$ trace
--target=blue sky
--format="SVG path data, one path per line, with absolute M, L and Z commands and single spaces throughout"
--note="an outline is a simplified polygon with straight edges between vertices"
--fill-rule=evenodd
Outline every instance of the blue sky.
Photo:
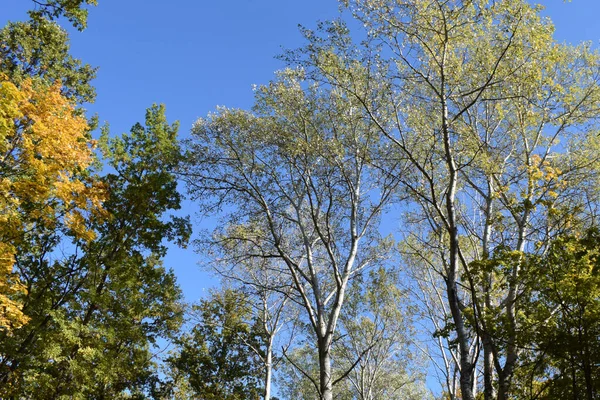
M 109 121 L 113 133 L 125 132 L 137 121 L 143 121 L 145 109 L 153 103 L 165 103 L 169 121 L 179 120 L 181 124 L 180 136 L 187 136 L 192 123 L 220 105 L 247 108 L 252 104 L 252 85 L 268 82 L 283 64 L 274 58 L 285 48 L 295 48 L 303 43 L 297 24 L 313 28 L 317 20 L 333 19 L 339 14 L 336 0 L 160 0 L 98 0 L 99 5 L 91 10 L 87 31 L 71 33 L 72 53 L 89 64 L 100 67 L 95 84 L 97 91 L 97 102 L 87 107 L 91 113 L 97 113 L 102 121 Z M 549 0 L 542 3 L 547 7 L 544 14 L 550 16 L 556 25 L 556 40 L 574 43 L 590 40 L 597 46 L 600 39 L 600 1 L 596 0 Z M 215 283 L 197 264 L 199 259 L 191 247 L 185 250 L 171 249 L 165 265 L 174 268 L 187 300 L 194 301 L 203 295 L 205 288 Z M 26 10 L 34 6 L 31 0 L 2 0 L 0 23 L 26 19 Z M 205 220 L 196 224 L 201 228 L 209 228 L 213 221 Z M 185 211 L 193 215 L 193 208 L 188 206 Z

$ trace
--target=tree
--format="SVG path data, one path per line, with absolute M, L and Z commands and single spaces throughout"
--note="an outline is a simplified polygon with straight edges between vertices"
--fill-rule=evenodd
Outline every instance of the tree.
M 561 236 L 552 241 L 546 253 L 540 255 L 498 254 L 491 260 L 492 267 L 497 269 L 520 258 L 525 259 L 522 276 L 524 289 L 521 294 L 523 314 L 519 318 L 523 331 L 518 346 L 523 349 L 523 368 L 516 374 L 515 391 L 519 398 L 532 399 L 579 398 L 592 399 L 597 398 L 600 388 L 598 381 L 600 370 L 597 362 L 600 352 L 598 344 L 600 303 L 598 293 L 600 286 L 598 248 L 600 237 L 597 230 L 593 228 L 582 234 Z M 506 336 L 506 320 L 498 319 L 495 326 L 500 337 Z
M 424 375 L 419 372 L 420 361 L 415 355 L 413 339 L 415 332 L 413 328 L 412 311 L 408 305 L 407 294 L 402 292 L 396 285 L 398 274 L 381 267 L 373 270 L 363 278 L 365 282 L 355 281 L 350 289 L 349 301 L 340 318 L 341 334 L 335 341 L 334 352 L 339 370 L 349 372 L 344 380 L 345 392 L 348 399 L 368 400 L 385 399 L 426 399 L 430 397 L 423 384 Z
M 213 292 L 209 299 L 201 300 L 198 306 L 194 306 L 193 319 L 194 325 L 190 332 L 177 340 L 177 351 L 167 361 L 176 384 L 178 380 L 185 380 L 196 396 L 208 400 L 248 400 L 261 398 L 262 389 L 262 362 L 255 349 L 265 350 L 265 338 L 260 325 L 253 320 L 252 307 L 246 300 L 244 293 L 225 288 L 220 292 Z
M 231 247 L 230 234 L 235 236 L 236 232 L 228 232 L 223 241 L 213 238 L 208 244 L 214 251 L 215 261 L 211 264 L 222 279 L 222 284 L 235 288 L 244 295 L 264 339 L 265 345 L 264 349 L 251 348 L 260 359 L 262 364 L 264 394 L 263 399 L 271 400 L 271 392 L 273 372 L 280 359 L 277 347 L 285 342 L 293 341 L 293 320 L 297 315 L 289 305 L 290 295 L 293 289 L 288 280 L 288 276 L 278 260 L 252 257 L 252 248 L 242 247 L 238 245 Z M 284 339 L 280 338 L 282 331 L 287 328 Z M 201 240 L 197 249 L 203 249 Z
M 301 73 L 289 70 L 280 74 L 280 79 L 257 90 L 256 115 L 244 111 L 223 109 L 207 118 L 199 120 L 193 130 L 193 139 L 188 145 L 190 156 L 184 176 L 193 197 L 202 201 L 202 211 L 209 212 L 219 209 L 226 213 L 227 229 L 219 233 L 220 240 L 227 236 L 231 247 L 243 246 L 252 250 L 248 257 L 280 259 L 294 287 L 293 301 L 300 305 L 311 329 L 319 361 L 319 379 L 313 382 L 323 400 L 332 399 L 334 383 L 331 348 L 349 282 L 386 255 L 390 243 L 380 239 L 376 226 L 382 209 L 389 203 L 398 183 L 397 178 L 381 174 L 369 165 L 373 145 L 375 125 L 366 123 L 355 104 L 335 90 L 323 91 L 315 85 L 304 88 Z
M 0 327 L 9 330 L 22 324 L 28 319 L 21 311 L 15 297 L 26 292 L 26 287 L 21 286 L 18 278 L 13 272 L 14 260 L 18 246 L 25 240 L 27 233 L 37 226 L 43 226 L 49 229 L 57 224 L 62 224 L 77 238 L 87 240 L 94 239 L 94 233 L 82 223 L 84 213 L 102 213 L 101 202 L 104 196 L 102 186 L 86 175 L 85 170 L 94 162 L 93 149 L 94 142 L 90 140 L 88 132 L 89 127 L 85 119 L 77 115 L 72 102 L 62 96 L 58 85 L 49 88 L 34 85 L 31 80 L 25 81 L 19 88 L 5 77 L 0 83 L 0 153 L 2 160 L 0 171 L 0 208 L 2 212 L 0 228 L 0 250 L 2 265 L 0 292 L 3 312 L 0 316 Z
M 348 300 L 340 316 L 340 323 L 332 347 L 332 356 L 335 361 L 333 372 L 338 382 L 335 388 L 335 398 L 342 400 L 411 399 L 426 399 L 432 397 L 423 385 L 424 375 L 418 370 L 423 366 L 415 355 L 412 336 L 412 323 L 407 299 L 395 284 L 398 274 L 383 267 L 373 268 L 369 273 L 353 282 L 348 291 Z M 303 337 L 301 330 L 297 335 L 294 345 L 287 355 L 288 362 L 283 362 L 278 373 L 278 389 L 284 398 L 319 399 L 319 394 L 312 382 L 318 374 L 318 359 L 308 340 L 297 340 Z
M 415 233 L 399 244 L 399 251 L 402 257 L 403 272 L 409 277 L 403 283 L 401 287 L 410 293 L 410 297 L 413 301 L 414 313 L 419 316 L 415 319 L 420 322 L 422 339 L 417 342 L 421 351 L 430 361 L 431 365 L 434 369 L 434 374 L 444 392 L 444 399 L 455 400 L 459 394 L 456 338 L 451 334 L 452 328 L 450 321 L 452 317 L 448 310 L 444 287 L 440 282 L 441 272 L 439 268 L 444 265 L 441 251 L 424 250 L 419 241 L 413 238 L 420 236 Z
M 279 368 L 276 380 L 279 392 L 283 399 L 295 399 L 316 400 L 320 399 L 319 393 L 313 382 L 319 374 L 318 367 L 318 361 L 312 344 L 306 341 L 300 342 L 296 341 L 295 346 L 285 353 L 287 362 L 283 362 Z M 336 398 L 345 399 L 344 393 L 336 392 Z
M 3 397 L 49 398 L 63 396 L 78 396 L 82 398 L 122 397 L 127 393 L 139 395 L 151 385 L 154 378 L 152 348 L 159 337 L 168 337 L 176 331 L 183 315 L 179 300 L 181 295 L 172 272 L 166 272 L 160 262 L 166 251 L 165 238 L 184 246 L 190 234 L 188 219 L 177 217 L 168 218 L 169 211 L 178 209 L 181 200 L 173 171 L 178 164 L 177 124 L 168 125 L 162 106 L 154 106 L 147 111 L 145 127 L 140 124 L 135 125 L 129 135 L 110 139 L 106 130 L 101 142 L 101 147 L 114 172 L 98 178 L 109 193 L 102 204 L 105 215 L 87 215 L 82 224 L 94 234 L 91 240 L 80 239 L 67 229 L 36 229 L 16 250 L 16 265 L 21 279 L 29 290 L 23 300 L 24 312 L 32 319 L 27 325 L 10 335 L 0 335 L 3 350 L 0 363 Z M 62 254 L 57 252 L 57 247 L 62 244 Z
M 13 312 L 18 305 L 29 322 L 19 328 L 0 332 L 0 396 L 4 398 L 144 398 L 156 383 L 154 351 L 158 338 L 167 338 L 176 332 L 182 317 L 181 295 L 173 274 L 162 266 L 168 240 L 184 246 L 191 235 L 189 220 L 179 217 L 169 218 L 170 212 L 179 208 L 181 200 L 174 174 L 180 160 L 176 124 L 167 124 L 164 106 L 154 106 L 147 110 L 146 125 L 136 124 L 129 135 L 110 139 L 106 128 L 100 143 L 108 171 L 102 175 L 90 133 L 95 121 L 86 122 L 81 104 L 94 99 L 94 90 L 89 84 L 96 71 L 68 54 L 68 35 L 52 20 L 66 17 L 79 29 L 85 28 L 85 4 L 96 4 L 89 0 L 51 0 L 38 3 L 28 22 L 9 23 L 0 33 L 0 129 L 2 152 L 0 209 L 6 218 L 0 226 L 0 242 L 12 244 L 2 248 L 2 269 L 10 276 L 0 278 L 2 299 L 10 305 L 9 314 L 2 313 L 2 326 L 7 318 L 13 326 L 22 325 L 24 317 Z
M 53 8 L 52 16 L 57 17 L 65 13 L 73 21 L 85 24 L 85 12 L 79 9 L 82 2 L 66 2 L 62 0 L 49 2 L 39 9 L 31 12 L 32 21 L 23 23 L 10 23 L 0 31 L 0 156 L 2 160 L 0 171 L 2 197 L 0 204 L 3 216 L 0 222 L 0 306 L 2 310 L 0 317 L 0 329 L 12 329 L 28 321 L 16 299 L 26 291 L 13 273 L 15 244 L 24 239 L 24 233 L 42 220 L 47 224 L 52 220 L 67 218 L 71 227 L 79 224 L 82 211 L 99 210 L 98 203 L 102 196 L 100 187 L 95 187 L 83 173 L 93 160 L 92 150 L 93 144 L 88 135 L 90 128 L 77 109 L 75 100 L 93 100 L 93 89 L 88 85 L 95 71 L 69 56 L 67 36 L 58 26 L 44 19 L 49 7 Z M 78 226 L 78 234 L 85 235 L 83 227 Z M 82 204 L 87 196 L 89 204 Z
M 61 83 L 61 93 L 69 99 L 74 100 L 76 105 L 80 105 L 85 102 L 93 102 L 95 95 L 95 89 L 90 85 L 96 74 L 96 69 L 80 61 L 69 54 L 69 40 L 67 32 L 52 20 L 65 15 L 82 30 L 85 26 L 86 10 L 81 7 L 84 2 L 95 5 L 95 1 L 81 0 L 50 0 L 36 10 L 29 12 L 32 18 L 28 21 L 16 22 L 10 22 L 0 30 L 0 72 L 6 75 L 8 79 L 18 86 L 25 80 L 29 78 L 47 85 L 54 85 L 57 81 Z
M 519 361 L 517 316 L 521 265 L 513 263 L 510 277 L 503 282 L 491 281 L 491 276 L 476 282 L 469 266 L 471 261 L 488 258 L 495 247 L 506 246 L 518 251 L 532 249 L 537 241 L 545 248 L 552 236 L 565 227 L 556 216 L 579 208 L 585 189 L 569 183 L 568 176 L 577 182 L 580 174 L 596 175 L 597 154 L 585 161 L 576 156 L 587 143 L 595 149 L 597 140 L 587 133 L 588 124 L 597 118 L 598 81 L 597 74 L 598 56 L 588 48 L 557 45 L 552 41 L 552 25 L 539 17 L 539 9 L 522 0 L 488 1 L 359 1 L 343 2 L 366 29 L 365 40 L 357 46 L 348 35 L 348 29 L 340 22 L 323 25 L 319 32 L 305 31 L 308 43 L 305 48 L 287 55 L 289 63 L 303 67 L 311 80 L 336 88 L 357 101 L 365 114 L 378 128 L 383 139 L 411 164 L 411 173 L 403 176 L 403 187 L 412 194 L 413 217 L 409 224 L 415 221 L 423 227 L 412 239 L 421 243 L 420 253 L 438 252 L 441 263 L 437 268 L 451 318 L 448 322 L 457 345 L 461 394 L 464 399 L 474 399 L 477 391 L 475 375 L 479 361 L 480 343 L 484 354 L 484 396 L 489 399 L 495 396 L 494 378 L 500 399 L 510 397 L 512 379 Z M 512 325 L 507 346 L 495 341 L 486 325 L 488 309 L 499 306 Z M 561 152 L 557 145 L 559 139 L 567 139 L 569 151 Z M 381 168 L 396 173 L 383 163 Z
M 87 22 L 88 11 L 86 7 L 88 5 L 97 6 L 97 0 L 32 0 L 36 8 L 28 13 L 33 20 L 38 20 L 42 19 L 53 20 L 64 16 L 76 28 L 81 31 L 86 28 Z

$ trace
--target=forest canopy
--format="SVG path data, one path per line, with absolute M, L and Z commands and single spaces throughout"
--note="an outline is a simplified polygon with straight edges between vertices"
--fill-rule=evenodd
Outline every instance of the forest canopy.
M 339 18 L 300 28 L 303 44 L 278 56 L 284 65 L 271 80 L 254 87 L 251 107 L 217 107 L 180 136 L 179 123 L 168 121 L 165 104 L 149 104 L 142 122 L 134 123 L 128 133 L 117 134 L 84 109 L 94 102 L 96 69 L 71 54 L 69 39 L 87 28 L 96 0 L 32 0 L 27 20 L 7 23 L 0 31 L 0 397 L 10 399 L 216 399 L 420 400 L 597 399 L 600 395 L 600 134 L 600 55 L 594 45 L 559 42 L 542 7 L 525 0 L 341 0 Z M 177 247 L 185 249 L 219 282 L 200 299 L 186 299 L 167 255 Z

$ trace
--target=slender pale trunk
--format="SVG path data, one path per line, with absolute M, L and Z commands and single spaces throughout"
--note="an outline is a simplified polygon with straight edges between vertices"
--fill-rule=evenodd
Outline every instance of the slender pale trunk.
M 459 264 L 459 237 L 455 204 L 455 199 L 457 188 L 458 173 L 452 151 L 450 140 L 450 134 L 448 122 L 448 111 L 445 98 L 442 98 L 442 131 L 444 142 L 445 161 L 447 165 L 449 178 L 448 189 L 445 199 L 447 226 L 450 247 L 448 275 L 446 281 L 446 286 L 450 311 L 455 325 L 459 347 L 460 379 L 460 384 L 463 400 L 474 400 L 473 381 L 474 364 L 471 359 L 468 333 L 460 306 L 460 302 L 457 283 Z
M 495 365 L 494 364 L 494 354 L 492 340 L 488 332 L 488 329 L 484 322 L 482 337 L 482 342 L 484 354 L 484 400 L 493 400 L 496 394 L 493 385 Z M 483 234 L 482 244 L 483 252 L 482 257 L 484 260 L 489 258 L 490 252 L 489 244 L 492 232 L 492 222 L 494 209 L 493 206 L 493 200 L 494 186 L 490 177 L 487 182 L 488 186 L 488 191 L 486 200 L 485 219 L 485 226 Z M 483 287 L 484 299 L 483 320 L 485 321 L 487 310 L 491 309 L 491 296 L 490 291 L 493 284 L 491 273 L 486 273 Z
M 265 375 L 264 388 L 265 386 L 264 393 L 264 400 L 271 400 L 271 392 L 272 370 L 272 360 L 273 346 L 270 340 L 266 350 L 265 361 Z
M 516 305 L 518 279 L 520 268 L 518 263 L 512 271 L 508 294 L 506 300 L 506 312 L 509 329 L 509 336 L 506 348 L 506 359 L 504 367 L 498 374 L 498 400 L 509 400 L 513 373 L 518 359 L 518 350 L 516 341 L 517 329 L 516 312 L 517 314 Z M 519 231 L 517 247 L 517 251 L 524 252 L 526 241 L 525 239 L 527 226 L 529 219 L 530 212 L 526 209 L 519 223 Z
M 491 339 L 487 332 L 483 332 L 482 336 L 482 341 L 484 353 L 484 400 L 493 400 L 495 397 L 495 393 L 493 384 L 494 374 L 494 356 L 492 348 Z
M 321 396 L 321 400 L 333 400 L 333 383 L 331 359 L 331 345 L 336 326 L 344 299 L 347 282 L 347 276 L 343 281 L 338 293 L 337 299 L 334 307 L 332 311 L 327 324 L 321 323 L 320 329 L 318 336 L 319 367 L 320 371 L 319 381 Z M 355 251 L 354 250 L 350 260 L 353 260 Z

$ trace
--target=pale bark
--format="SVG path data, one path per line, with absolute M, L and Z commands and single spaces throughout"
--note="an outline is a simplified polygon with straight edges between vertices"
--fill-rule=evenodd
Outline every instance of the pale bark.
M 333 381 L 331 364 L 330 345 L 327 340 L 319 340 L 318 346 L 319 356 L 319 371 L 320 375 L 319 380 L 320 396 L 320 400 L 333 400 Z
M 266 350 L 265 359 L 265 366 L 264 387 L 265 385 L 264 392 L 264 400 L 271 400 L 271 384 L 272 380 L 273 360 L 273 350 L 272 343 L 269 343 Z

